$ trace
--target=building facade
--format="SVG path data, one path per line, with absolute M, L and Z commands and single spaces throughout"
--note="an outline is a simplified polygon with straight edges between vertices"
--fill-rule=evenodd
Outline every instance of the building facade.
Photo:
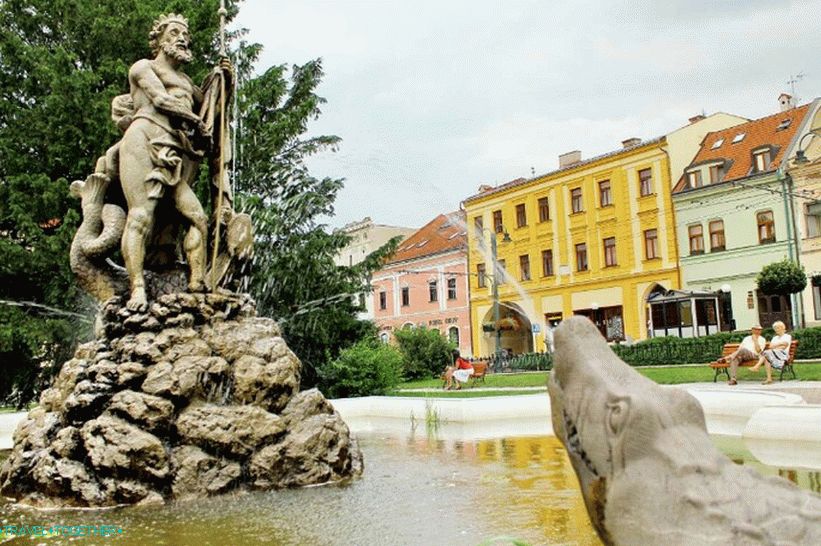
M 372 280 L 373 291 L 370 299 L 374 312 L 374 319 L 380 338 L 387 343 L 394 339 L 393 332 L 398 329 L 423 327 L 438 330 L 456 344 L 463 355 L 469 356 L 473 355 L 469 306 L 469 283 L 468 279 L 466 234 L 464 216 L 460 211 L 448 214 L 439 215 L 405 240 L 391 259 L 382 269 L 374 273 Z
M 719 311 L 727 329 L 746 329 L 756 323 L 768 324 L 781 319 L 792 328 L 800 314 L 789 298 L 758 293 L 755 278 L 764 266 L 783 259 L 798 260 L 798 250 L 788 178 L 785 173 L 788 158 L 792 156 L 802 124 L 812 105 L 795 108 L 790 105 L 776 114 L 707 134 L 697 154 L 686 168 L 673 191 L 682 283 L 683 289 L 708 293 L 720 293 L 722 301 Z
M 520 179 L 469 197 L 464 203 L 468 219 L 469 261 L 471 269 L 471 319 L 475 349 L 485 355 L 495 352 L 495 330 L 500 328 L 502 348 L 516 353 L 545 350 L 543 330 L 574 314 L 589 316 L 610 341 L 646 338 L 646 301 L 655 290 L 678 288 L 677 258 L 670 192 L 671 186 L 665 138 L 645 142 L 629 139 L 620 150 L 581 162 L 578 151 L 561 157 L 559 170 L 528 180 Z M 495 324 L 493 283 L 498 281 L 500 320 Z M 496 266 L 491 248 L 496 237 Z
M 807 127 L 800 129 L 795 150 L 788 167 L 794 201 L 793 206 L 799 242 L 799 258 L 806 271 L 809 282 L 801 297 L 801 305 L 806 326 L 821 327 L 821 108 L 817 107 L 807 115 Z M 802 157 L 796 160 L 799 149 Z
M 336 266 L 352 266 L 361 262 L 371 253 L 377 250 L 394 237 L 399 236 L 405 239 L 416 231 L 416 229 L 389 225 L 375 224 L 370 217 L 365 217 L 363 220 L 349 223 L 342 227 L 340 231 L 351 237 L 349 244 L 340 251 L 335 258 Z M 373 302 L 369 293 L 364 293 L 359 296 L 361 306 L 366 309 L 357 316 L 362 320 L 372 320 L 374 316 Z

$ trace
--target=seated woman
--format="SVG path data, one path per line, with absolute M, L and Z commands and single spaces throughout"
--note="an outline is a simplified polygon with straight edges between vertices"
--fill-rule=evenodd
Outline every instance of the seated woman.
M 786 333 L 786 327 L 783 322 L 779 321 L 772 324 L 775 334 L 769 344 L 769 348 L 763 352 L 756 365 L 751 368 L 751 371 L 758 371 L 763 363 L 766 367 L 766 378 L 761 384 L 770 384 L 773 382 L 772 373 L 773 368 L 780 370 L 789 358 L 789 353 L 790 345 L 792 340 L 791 335 Z
M 456 379 L 455 387 L 456 391 L 461 389 L 460 383 L 466 383 L 474 372 L 474 369 L 469 361 L 461 357 L 460 352 L 455 348 L 452 353 L 454 361 L 454 366 L 448 367 L 445 373 L 446 379 L 446 383 L 445 390 L 451 390 L 454 386 L 453 380 Z

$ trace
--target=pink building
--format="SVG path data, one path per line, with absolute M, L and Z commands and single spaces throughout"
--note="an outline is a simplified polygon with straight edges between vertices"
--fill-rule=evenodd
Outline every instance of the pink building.
M 469 281 L 467 265 L 467 241 L 463 212 L 456 212 L 438 216 L 401 243 L 396 253 L 386 265 L 372 277 L 374 320 L 379 330 L 380 338 L 387 342 L 393 339 L 393 331 L 400 328 L 421 327 L 438 330 L 456 343 L 464 356 L 472 356 L 469 307 Z

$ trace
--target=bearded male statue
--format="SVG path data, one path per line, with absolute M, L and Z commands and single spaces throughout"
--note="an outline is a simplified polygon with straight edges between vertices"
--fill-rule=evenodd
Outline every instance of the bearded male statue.
M 181 69 L 192 60 L 188 22 L 183 16 L 172 13 L 158 17 L 149 35 L 149 42 L 154 58 L 139 60 L 131 66 L 128 76 L 130 93 L 116 97 L 112 104 L 112 118 L 124 134 L 121 141 L 113 146 L 98 160 L 95 172 L 84 181 L 73 182 L 71 190 L 83 203 L 83 222 L 72 245 L 71 264 L 83 287 L 102 301 L 128 290 L 127 309 L 142 313 L 147 307 L 146 267 L 155 270 L 173 269 L 177 261 L 178 231 L 183 230 L 182 246 L 188 266 L 188 290 L 192 292 L 206 291 L 208 219 L 192 188 L 201 162 L 207 160 L 211 172 L 213 221 L 225 226 L 225 239 L 213 261 L 215 271 L 207 273 L 215 290 L 231 268 L 250 256 L 252 240 L 250 217 L 232 211 L 233 198 L 225 166 L 230 160 L 230 147 L 220 128 L 228 129 L 226 106 L 230 101 L 233 77 L 230 63 L 225 58 L 207 77 L 201 90 Z M 122 277 L 109 260 L 119 241 L 128 278 L 127 289 Z
M 153 60 L 144 59 L 136 62 L 129 70 L 129 81 L 134 112 L 132 121 L 121 141 L 119 152 L 119 174 L 128 209 L 122 243 L 122 252 L 129 278 L 131 294 L 127 306 L 130 310 L 143 310 L 148 306 L 143 269 L 147 244 L 154 228 L 155 212 L 159 201 L 164 198 L 172 200 L 176 209 L 189 224 L 184 241 L 184 247 L 190 270 L 188 290 L 202 292 L 205 288 L 207 217 L 191 187 L 210 134 L 199 116 L 194 113 L 194 108 L 202 103 L 203 94 L 181 70 L 182 65 L 191 61 L 190 39 L 187 21 L 182 16 L 171 14 L 157 20 L 150 34 L 150 45 L 156 56 Z

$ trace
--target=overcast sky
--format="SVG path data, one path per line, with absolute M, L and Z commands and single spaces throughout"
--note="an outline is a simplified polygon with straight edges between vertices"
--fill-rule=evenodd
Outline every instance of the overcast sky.
M 652 138 L 681 127 L 693 114 L 722 111 L 752 118 L 777 112 L 777 94 L 790 91 L 789 76 L 804 73 L 795 91 L 803 103 L 821 94 L 821 0 L 797 2 L 755 0 L 716 2 L 701 0 L 654 0 L 579 2 L 512 0 L 380 0 L 245 0 L 237 24 L 250 29 L 250 40 L 264 44 L 259 69 L 280 63 L 299 64 L 321 56 L 326 76 L 318 92 L 327 99 L 322 115 L 311 127 L 311 133 L 339 135 L 343 140 L 340 152 L 322 154 L 308 163 L 314 175 L 346 178 L 331 225 L 336 227 L 369 215 L 377 223 L 419 227 L 441 212 L 454 210 L 483 183 L 496 184 L 556 169 L 559 154 L 579 148 L 584 158 L 616 149 L 628 137 Z

